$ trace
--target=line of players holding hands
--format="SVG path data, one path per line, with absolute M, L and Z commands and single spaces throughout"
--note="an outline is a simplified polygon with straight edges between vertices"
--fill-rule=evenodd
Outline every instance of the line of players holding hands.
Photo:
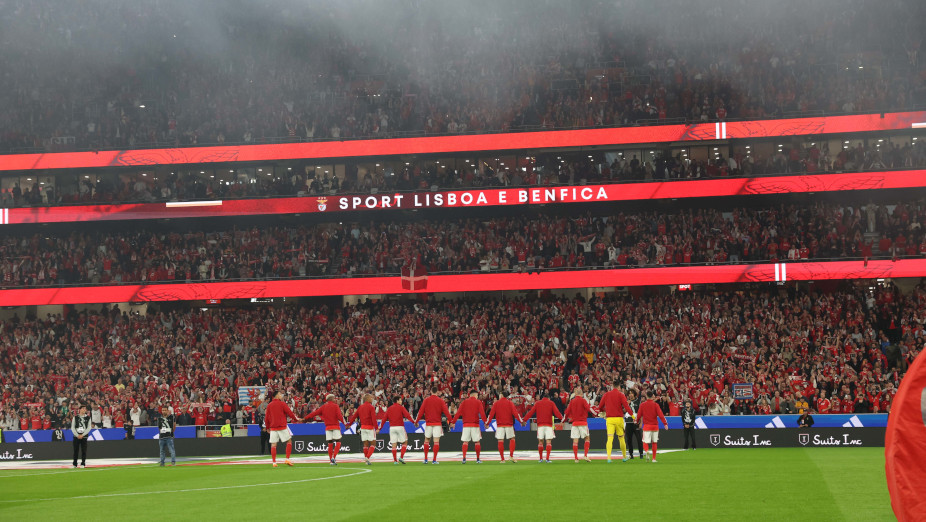
M 565 411 L 561 413 L 553 401 L 546 396 L 535 402 L 523 418 L 502 391 L 486 417 L 485 407 L 474 390 L 461 404 L 452 417 L 446 403 L 434 387 L 431 395 L 424 399 L 415 419 L 402 404 L 402 397 L 396 396 L 381 420 L 377 420 L 372 394 L 364 394 L 362 404 L 345 420 L 333 394 L 327 395 L 325 404 L 304 417 L 306 421 L 318 418 L 324 423 L 330 464 L 334 466 L 341 447 L 341 426 L 359 422 L 364 459 L 369 466 L 375 449 L 376 435 L 388 422 L 391 448 L 394 464 L 403 464 L 407 446 L 406 419 L 416 425 L 424 419 L 424 464 L 437 464 L 440 439 L 443 435 L 442 416 L 447 416 L 452 426 L 462 418 L 462 461 L 465 465 L 470 442 L 474 443 L 477 463 L 481 463 L 481 437 L 480 420 L 487 426 L 496 421 L 496 435 L 501 462 L 506 463 L 504 441 L 509 440 L 509 460 L 514 463 L 515 440 L 514 421 L 524 425 L 536 414 L 539 461 L 549 463 L 554 435 L 555 418 L 572 422 L 571 434 L 575 462 L 579 462 L 579 441 L 584 439 L 584 460 L 591 462 L 588 456 L 590 444 L 588 420 L 594 409 L 585 398 L 581 388 L 577 388 Z M 643 448 L 647 459 L 656 462 L 659 420 L 668 428 L 664 414 L 650 392 L 634 413 L 617 381 L 613 388 L 603 395 L 597 409 L 605 414 L 607 431 L 607 457 L 610 464 L 614 436 L 618 437 L 624 462 L 628 460 L 624 435 L 624 418 L 634 416 L 643 429 Z M 286 464 L 292 466 L 290 458 L 292 443 L 286 420 L 301 421 L 283 401 L 283 393 L 278 391 L 266 409 L 265 425 L 270 435 L 271 458 L 276 468 L 277 442 L 286 442 Z M 433 447 L 433 458 L 428 460 L 429 452 Z

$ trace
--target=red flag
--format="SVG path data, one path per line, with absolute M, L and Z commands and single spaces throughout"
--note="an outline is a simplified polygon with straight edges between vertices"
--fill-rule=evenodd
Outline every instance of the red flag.
M 415 291 L 425 290 L 427 287 L 427 281 L 428 277 L 426 268 L 419 266 L 414 261 L 411 265 L 407 265 L 402 268 L 401 279 L 402 288 L 405 289 Z

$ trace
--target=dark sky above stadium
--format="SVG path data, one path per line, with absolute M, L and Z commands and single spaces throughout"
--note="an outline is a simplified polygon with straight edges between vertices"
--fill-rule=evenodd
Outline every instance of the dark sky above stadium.
M 614 0 L 607 1 L 517 0 L 510 1 L 478 0 L 457 1 L 445 0 L 156 0 L 129 3 L 122 0 L 85 0 L 77 3 L 59 0 L 0 0 L 0 32 L 6 47 L 0 54 L 26 52 L 38 59 L 82 60 L 93 66 L 109 62 L 131 63 L 139 54 L 165 49 L 165 60 L 181 50 L 189 59 L 231 54 L 242 47 L 272 46 L 276 52 L 290 52 L 293 58 L 309 56 L 313 51 L 301 40 L 288 47 L 277 39 L 280 27 L 302 27 L 309 42 L 313 39 L 327 40 L 336 35 L 349 42 L 375 43 L 374 51 L 383 55 L 410 55 L 427 68 L 429 59 L 441 59 L 448 49 L 434 45 L 437 41 L 461 54 L 501 50 L 513 33 L 518 35 L 521 52 L 535 44 L 538 52 L 552 45 L 566 52 L 583 44 L 583 35 L 603 32 L 621 35 L 657 34 L 671 41 L 683 40 L 710 51 L 719 42 L 772 33 L 779 25 L 814 27 L 824 13 L 876 7 L 885 17 L 893 17 L 893 25 L 903 32 L 903 1 L 826 0 L 761 2 L 756 0 Z M 703 34 L 710 21 L 724 20 L 722 33 Z M 859 40 L 873 36 L 860 32 Z M 80 48 L 66 50 L 67 44 Z
M 196 76 L 197 90 L 210 91 L 208 80 L 276 84 L 275 70 L 299 68 L 319 73 L 318 85 L 288 87 L 291 97 L 322 90 L 333 82 L 381 76 L 429 85 L 433 94 L 460 88 L 453 74 L 483 69 L 484 84 L 501 93 L 519 64 L 530 64 L 551 78 L 558 66 L 571 69 L 582 80 L 588 67 L 619 61 L 630 67 L 667 69 L 667 64 L 684 61 L 703 70 L 711 64 L 735 62 L 743 49 L 760 46 L 769 51 L 762 59 L 779 54 L 819 56 L 821 71 L 833 71 L 840 56 L 873 49 L 902 50 L 921 41 L 925 1 L 917 0 L 603 0 L 163 0 L 134 1 L 118 0 L 0 0 L 0 81 L 0 85 L 45 85 L 59 78 L 95 78 L 110 91 L 103 95 L 110 100 L 120 86 L 131 80 L 150 86 L 191 84 L 175 80 L 182 75 Z M 756 93 L 762 81 L 734 75 L 735 89 Z M 25 62 L 42 66 L 29 68 L 36 78 L 10 80 Z M 92 90 L 80 85 L 68 86 L 72 93 Z

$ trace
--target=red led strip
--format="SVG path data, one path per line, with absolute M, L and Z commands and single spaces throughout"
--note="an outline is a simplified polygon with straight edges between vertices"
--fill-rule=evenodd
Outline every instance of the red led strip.
M 44 223 L 258 215 L 393 209 L 482 207 L 513 205 L 535 205 L 555 203 L 583 203 L 657 199 L 838 191 L 926 187 L 926 170 L 780 176 L 578 186 L 447 191 L 355 196 L 317 196 L 196 202 L 180 204 L 154 203 L 15 208 L 0 212 L 0 224 Z
M 199 164 L 285 160 L 315 158 L 374 157 L 408 154 L 427 154 L 481 151 L 531 150 L 540 149 L 650 143 L 690 142 L 730 139 L 829 134 L 909 129 L 926 120 L 926 111 L 895 113 L 820 117 L 681 125 L 666 125 L 593 129 L 432 137 L 230 146 L 10 155 L 0 156 L 0 171 L 7 171 L 159 165 Z
M 860 279 L 918 277 L 926 276 L 926 259 L 906 259 L 895 261 L 884 260 L 790 263 L 592 270 L 544 272 L 538 274 L 516 273 L 433 275 L 416 282 L 423 290 L 403 289 L 403 277 L 340 278 L 264 281 L 176 284 L 160 284 L 0 290 L 0 305 L 7 306 L 117 302 L 263 298 L 311 296 L 364 295 L 474 291 L 492 291 L 689 284 L 825 280 L 830 279 Z

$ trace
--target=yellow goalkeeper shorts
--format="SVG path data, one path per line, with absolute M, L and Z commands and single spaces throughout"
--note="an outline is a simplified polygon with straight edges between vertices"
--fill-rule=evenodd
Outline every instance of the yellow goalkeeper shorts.
M 616 434 L 618 436 L 623 437 L 625 425 L 623 417 L 610 417 L 606 419 L 606 425 L 607 435 L 611 436 Z

